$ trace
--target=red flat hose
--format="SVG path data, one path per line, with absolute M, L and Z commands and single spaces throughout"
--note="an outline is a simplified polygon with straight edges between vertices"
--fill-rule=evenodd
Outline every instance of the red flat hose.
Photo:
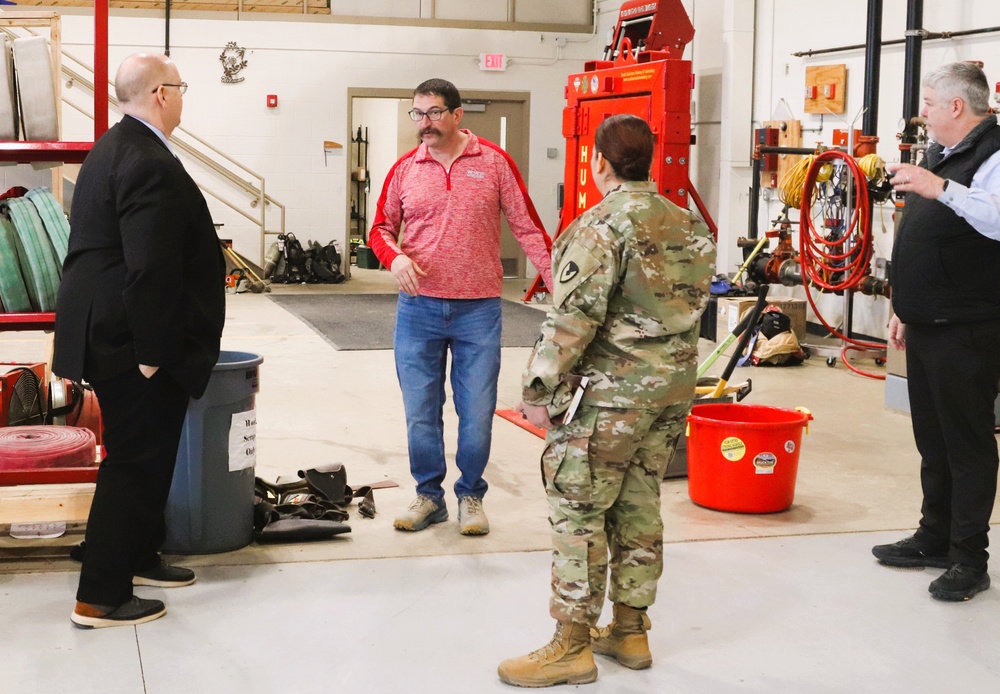
M 0 470 L 19 470 L 64 467 L 91 467 L 96 465 L 96 436 L 89 429 L 64 426 L 16 426 L 0 428 Z

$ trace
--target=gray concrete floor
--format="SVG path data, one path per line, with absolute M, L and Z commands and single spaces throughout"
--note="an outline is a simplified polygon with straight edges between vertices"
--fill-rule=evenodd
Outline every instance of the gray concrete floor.
M 401 404 L 390 351 L 339 352 L 264 295 L 230 295 L 224 348 L 262 354 L 257 474 L 270 480 L 326 461 L 345 464 L 350 485 L 393 479 L 400 487 L 376 491 L 377 517 L 369 520 L 352 515 L 352 533 L 330 542 L 248 548 L 223 554 L 174 558 L 200 572 L 196 585 L 172 591 L 141 589 L 138 594 L 165 599 L 169 615 L 145 626 L 83 632 L 69 626 L 77 567 L 63 556 L 65 547 L 79 540 L 80 528 L 36 551 L 6 537 L 0 545 L 0 692 L 264 692 L 455 692 L 510 691 L 494 675 L 498 661 L 545 645 L 554 626 L 547 614 L 549 543 L 545 502 L 537 474 L 542 440 L 497 418 L 486 505 L 494 531 L 478 539 L 459 536 L 451 497 L 452 520 L 411 535 L 392 530 L 392 516 L 412 499 Z M 753 379 L 753 391 L 745 403 L 808 408 L 815 418 L 802 444 L 794 505 L 783 513 L 760 515 L 724 513 L 693 505 L 683 478 L 662 483 L 666 563 L 658 601 L 651 610 L 654 668 L 637 674 L 601 657 L 599 681 L 581 689 L 596 692 L 867 692 L 996 691 L 1000 683 L 1000 591 L 990 590 L 966 604 L 938 604 L 925 590 L 938 571 L 895 571 L 879 566 L 870 555 L 871 545 L 902 538 L 915 527 L 920 499 L 916 457 L 906 416 L 884 409 L 882 383 L 815 360 L 795 369 L 739 369 L 732 380 Z M 48 358 L 48 338 L 42 333 L 0 333 L 0 362 Z M 338 287 L 278 287 L 278 292 L 317 291 L 330 294 L 392 291 L 392 279 L 384 272 L 356 270 L 352 281 Z M 514 406 L 528 349 L 504 349 L 500 388 L 501 408 Z M 520 298 L 528 282 L 511 280 L 504 289 L 506 298 Z M 455 416 L 446 409 L 447 447 L 454 452 Z

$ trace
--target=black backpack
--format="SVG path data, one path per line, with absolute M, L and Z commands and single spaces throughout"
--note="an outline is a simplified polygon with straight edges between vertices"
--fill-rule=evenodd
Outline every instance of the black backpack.
M 291 232 L 277 236 L 282 246 L 282 255 L 276 268 L 272 281 L 276 283 L 302 283 L 308 280 L 305 264 L 306 257 L 301 244 Z
M 761 334 L 770 339 L 779 334 L 791 331 L 791 319 L 785 314 L 779 311 L 765 311 L 761 316 L 759 320 L 759 327 Z

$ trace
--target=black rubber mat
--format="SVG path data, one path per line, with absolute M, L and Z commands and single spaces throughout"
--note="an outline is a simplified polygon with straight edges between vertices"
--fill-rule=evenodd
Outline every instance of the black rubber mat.
M 302 320 L 339 350 L 377 350 L 392 349 L 397 296 L 392 294 L 268 294 L 270 299 Z M 504 299 L 502 303 L 502 325 L 501 346 L 506 347 L 531 347 L 538 337 L 545 312 Z

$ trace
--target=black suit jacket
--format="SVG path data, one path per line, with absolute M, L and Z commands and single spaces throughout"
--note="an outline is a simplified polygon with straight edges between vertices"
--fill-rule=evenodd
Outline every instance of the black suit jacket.
M 101 137 L 84 161 L 75 188 L 71 211 L 69 247 L 57 300 L 53 371 L 64 378 L 93 381 L 111 378 L 143 364 L 160 367 L 180 383 L 193 398 L 202 396 L 218 356 L 225 317 L 224 260 L 205 199 L 188 173 L 151 129 L 128 115 Z

